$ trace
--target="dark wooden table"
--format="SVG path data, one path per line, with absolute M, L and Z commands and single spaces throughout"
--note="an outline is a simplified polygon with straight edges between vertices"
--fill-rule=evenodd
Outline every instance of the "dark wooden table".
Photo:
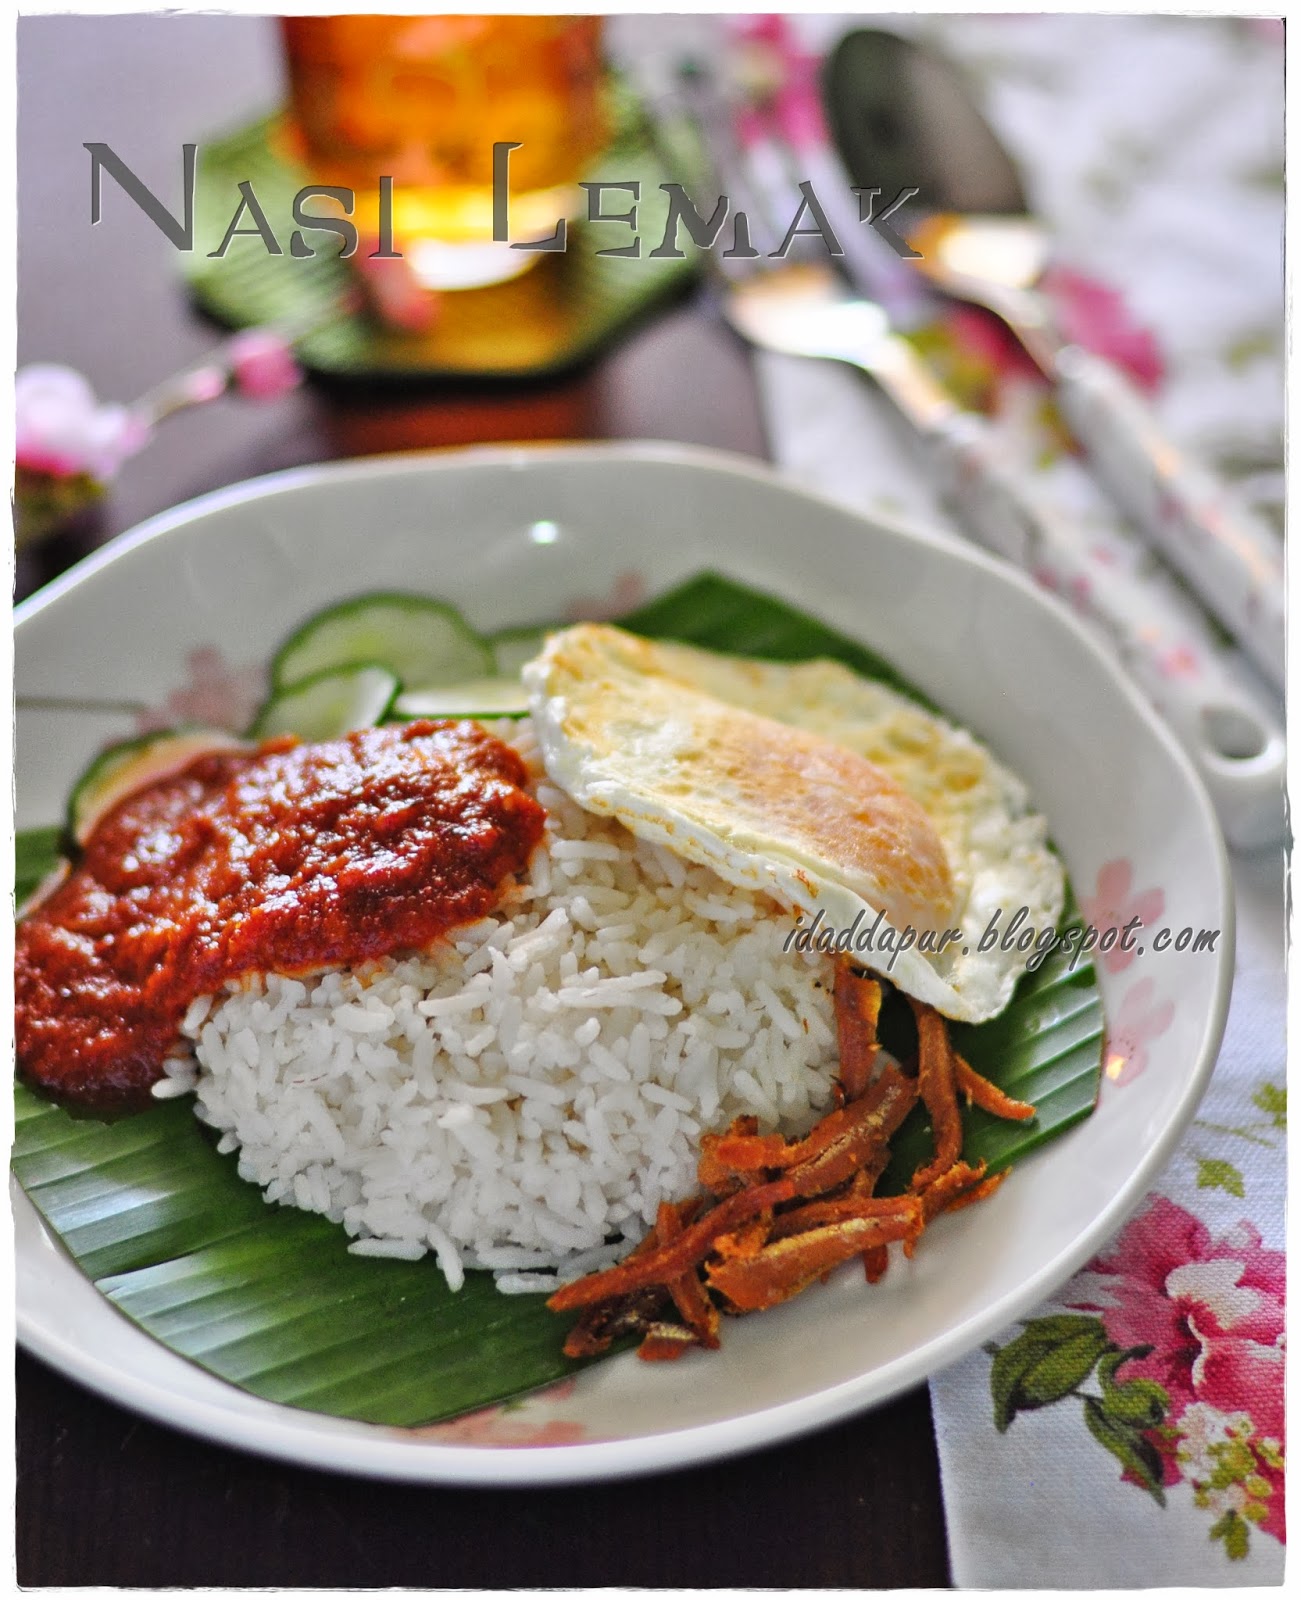
M 949 1581 L 938 1473 L 926 1390 L 806 1439 L 734 1461 L 648 1479 L 569 1489 L 486 1491 L 397 1486 L 289 1467 L 195 1440 L 113 1407 L 20 1353 L 17 1365 L 17 1578 L 23 1586 L 812 1587 L 938 1586 Z M 157 193 L 173 191 L 183 145 L 276 101 L 281 90 L 272 24 L 255 18 L 67 16 L 23 19 L 19 31 L 19 361 L 62 360 L 86 373 L 101 396 L 127 399 L 201 354 L 218 336 L 187 310 L 170 245 L 140 216 L 89 227 L 87 140 L 107 141 Z M 748 358 L 697 302 L 675 306 L 584 374 L 553 385 L 486 392 L 430 390 L 402 397 L 307 387 L 266 411 L 223 401 L 170 423 L 163 438 L 126 468 L 98 525 L 20 558 L 16 583 L 21 598 L 103 540 L 155 512 L 213 487 L 290 465 L 355 454 L 496 440 L 651 437 L 766 454 Z

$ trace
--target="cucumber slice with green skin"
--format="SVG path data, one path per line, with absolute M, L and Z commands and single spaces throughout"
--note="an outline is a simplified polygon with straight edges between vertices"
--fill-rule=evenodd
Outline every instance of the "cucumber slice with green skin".
M 249 732 L 250 739 L 261 740 L 292 733 L 305 741 L 327 740 L 380 723 L 392 708 L 401 685 L 396 675 L 384 666 L 369 664 L 323 671 L 289 687 L 275 691 L 262 708 Z
M 492 672 L 494 664 L 491 649 L 451 605 L 414 594 L 378 593 L 339 603 L 315 614 L 282 645 L 271 666 L 272 686 L 279 691 L 329 670 L 366 665 L 383 665 L 404 683 L 430 686 L 457 682 Z
M 476 678 L 459 684 L 403 691 L 397 698 L 393 714 L 403 718 L 484 718 L 526 715 L 528 711 L 528 695 L 518 677 L 502 677 Z
M 68 829 L 76 844 L 83 847 L 101 818 L 128 795 L 183 769 L 199 756 L 214 750 L 242 748 L 242 742 L 223 730 L 195 729 L 149 734 L 111 746 L 95 758 L 76 783 L 69 798 Z
M 524 664 L 535 657 L 541 650 L 549 633 L 556 629 L 522 627 L 504 630 L 491 636 L 488 641 L 495 661 L 497 674 L 507 677 L 516 677 Z
M 66 859 L 61 858 L 51 870 L 45 874 L 31 892 L 24 896 L 15 895 L 15 920 L 20 920 L 34 910 L 60 886 L 71 872 L 71 863 Z

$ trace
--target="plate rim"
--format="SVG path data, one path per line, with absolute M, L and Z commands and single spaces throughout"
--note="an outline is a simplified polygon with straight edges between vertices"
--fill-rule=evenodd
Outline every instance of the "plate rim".
M 230 1412 L 215 1398 L 175 1395 L 157 1390 L 144 1375 L 104 1362 L 50 1328 L 20 1303 L 16 1308 L 18 1343 L 65 1375 L 120 1405 L 202 1439 L 303 1466 L 393 1481 L 508 1487 L 540 1486 L 647 1475 L 725 1458 L 804 1435 L 877 1406 L 972 1351 L 1073 1275 L 1139 1206 L 1184 1133 L 1210 1080 L 1223 1034 L 1234 977 L 1235 909 L 1228 853 L 1205 787 L 1181 746 L 1102 646 L 1065 605 L 1016 569 L 955 537 L 905 518 L 859 510 L 797 482 L 766 463 L 712 448 L 655 441 L 496 444 L 403 452 L 295 467 L 221 487 L 158 513 L 91 554 L 14 608 L 14 628 L 127 554 L 208 514 L 331 480 L 377 478 L 479 467 L 518 468 L 569 462 L 632 462 L 709 470 L 820 504 L 895 536 L 924 544 L 1020 590 L 1083 643 L 1098 668 L 1178 768 L 1214 846 L 1211 861 L 1223 932 L 1205 1027 L 1184 1090 L 1165 1127 L 1107 1205 L 1068 1247 L 981 1314 L 872 1371 L 805 1396 L 733 1417 L 631 1438 L 521 1448 L 442 1444 L 425 1437 L 397 1438 L 390 1429 L 330 1417 L 334 1435 L 296 1420 L 324 1416 L 253 1396 L 254 1410 Z M 70 1270 L 82 1274 L 20 1189 L 18 1194 Z M 198 1368 L 205 1378 L 225 1389 L 223 1380 Z

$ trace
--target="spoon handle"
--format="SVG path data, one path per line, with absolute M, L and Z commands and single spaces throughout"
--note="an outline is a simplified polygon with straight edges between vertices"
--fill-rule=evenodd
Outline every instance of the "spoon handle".
M 1284 683 L 1284 572 L 1281 540 L 1262 520 L 1235 504 L 1226 487 L 1169 441 L 1147 402 L 1123 374 L 1106 361 L 1074 344 L 1057 350 L 1052 365 L 1062 411 L 1122 509 L 1142 527 L 1156 549 L 1178 570 L 1271 682 L 1281 690 Z
M 1229 672 L 1204 620 L 1192 605 L 1125 566 L 1114 551 L 1075 524 L 1038 504 L 999 460 L 983 419 L 955 408 L 924 429 L 946 500 L 975 539 L 1056 593 L 1099 630 L 1115 648 L 1130 673 L 1185 746 L 1208 789 L 1230 843 L 1247 850 L 1275 843 L 1284 835 L 1284 737 L 1272 712 Z M 1099 781 L 1117 781 L 1122 775 L 1097 775 Z

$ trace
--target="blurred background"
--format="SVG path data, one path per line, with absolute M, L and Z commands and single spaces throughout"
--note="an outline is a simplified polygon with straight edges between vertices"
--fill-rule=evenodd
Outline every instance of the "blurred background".
M 683 101 L 690 72 L 744 130 L 744 102 L 763 94 L 775 47 L 779 72 L 813 72 L 853 17 L 791 17 L 765 35 L 763 19 L 621 16 L 604 20 L 309 18 L 283 25 L 270 16 L 69 16 L 23 17 L 19 26 L 18 360 L 72 366 L 105 402 L 131 402 L 215 351 L 224 328 L 270 321 L 306 337 L 299 352 L 317 380 L 260 408 L 225 401 L 172 418 L 163 437 L 123 464 L 92 522 L 19 568 L 24 591 L 95 540 L 219 483 L 324 456 L 502 438 L 654 435 L 799 459 L 796 446 L 771 437 L 795 384 L 754 388 L 748 361 L 699 286 L 701 260 L 652 262 L 658 181 L 694 173 L 706 215 L 709 166 L 694 165 L 681 133 L 687 104 L 699 148 L 699 99 Z M 1192 17 L 931 17 L 863 19 L 923 43 L 952 64 L 1013 161 L 1050 241 L 1058 308 L 1071 336 L 1102 350 L 1148 391 L 1174 437 L 1227 472 L 1268 516 L 1281 506 L 1282 345 L 1282 24 Z M 520 139 L 513 175 L 515 237 L 528 233 L 530 201 L 548 222 L 578 176 L 642 177 L 642 260 L 593 263 L 595 250 L 628 240 L 620 224 L 573 227 L 566 256 L 522 256 L 535 265 L 512 284 L 423 296 L 403 265 L 271 262 L 260 239 L 235 239 L 220 262 L 204 260 L 229 224 L 243 176 L 271 209 L 294 191 L 290 177 L 355 185 L 363 234 L 375 230 L 375 169 L 394 174 L 399 230 L 454 233 L 483 199 L 490 141 Z M 1028 426 L 1044 397 L 1012 340 L 983 312 L 916 291 L 895 316 L 966 402 L 1016 419 L 1009 448 L 1032 468 L 1054 437 Z M 199 145 L 198 244 L 182 255 L 106 175 L 102 222 L 89 225 L 86 141 L 104 142 L 174 211 L 179 207 L 182 145 Z M 486 268 L 464 249 L 448 282 L 500 267 L 501 249 Z M 334 318 L 331 297 L 351 278 L 357 310 Z M 897 177 L 926 166 L 906 141 Z M 913 504 L 904 484 L 891 481 L 885 500 Z M 551 27 L 550 37 L 511 37 L 511 29 Z M 899 290 L 879 247 L 871 265 Z M 945 160 L 964 142 L 960 120 Z
M 86 377 L 100 401 L 129 402 L 213 353 L 225 328 L 262 321 L 256 283 L 250 301 L 227 302 L 223 273 L 194 284 L 238 203 L 237 180 L 253 174 L 255 193 L 283 198 L 287 165 L 301 158 L 314 181 L 355 177 L 301 146 L 260 141 L 256 132 L 287 103 L 290 80 L 285 35 L 277 18 L 173 15 L 22 18 L 20 44 L 18 363 L 64 363 Z M 327 355 L 314 365 L 319 381 L 260 407 L 224 402 L 171 417 L 163 438 L 115 473 L 111 492 L 86 520 L 19 560 L 19 592 L 25 592 L 96 543 L 164 507 L 225 482 L 324 457 L 499 439 L 658 435 L 753 451 L 761 448 L 757 412 L 735 397 L 746 359 L 729 334 L 711 322 L 705 335 L 715 359 L 700 360 L 701 323 L 683 304 L 693 273 L 644 269 L 624 304 L 572 307 L 574 273 L 553 293 L 556 259 L 542 256 L 520 303 L 469 309 L 481 332 L 474 353 L 427 361 L 419 330 L 426 315 L 402 281 L 365 285 L 355 321 L 385 347 L 377 359 Z M 87 141 L 104 142 L 177 215 L 180 211 L 183 144 L 200 145 L 199 230 L 217 230 L 187 258 L 105 175 L 103 221 L 89 225 Z M 592 125 L 558 142 L 567 180 L 602 154 L 613 125 L 604 75 L 595 89 L 562 87 L 560 105 L 587 106 Z M 459 112 L 461 135 L 486 162 L 492 131 L 481 127 L 481 101 Z M 510 105 L 513 128 L 525 122 L 525 156 L 540 144 L 527 104 Z M 290 322 L 312 324 L 315 306 L 310 289 L 302 303 L 276 303 Z M 265 253 L 259 241 L 235 240 L 224 267 Z M 594 55 L 602 25 L 580 21 L 578 46 Z M 692 361 L 701 381 L 682 391 L 674 377 Z M 287 246 L 290 229 L 283 208 L 274 218 Z M 537 336 L 518 362 L 520 332 Z M 593 361 L 618 344 L 614 362 Z M 225 166 L 204 172 L 209 154 Z M 663 407 L 672 390 L 675 421 Z M 398 183 L 399 200 L 416 186 Z M 313 104 L 310 81 L 300 104 Z

